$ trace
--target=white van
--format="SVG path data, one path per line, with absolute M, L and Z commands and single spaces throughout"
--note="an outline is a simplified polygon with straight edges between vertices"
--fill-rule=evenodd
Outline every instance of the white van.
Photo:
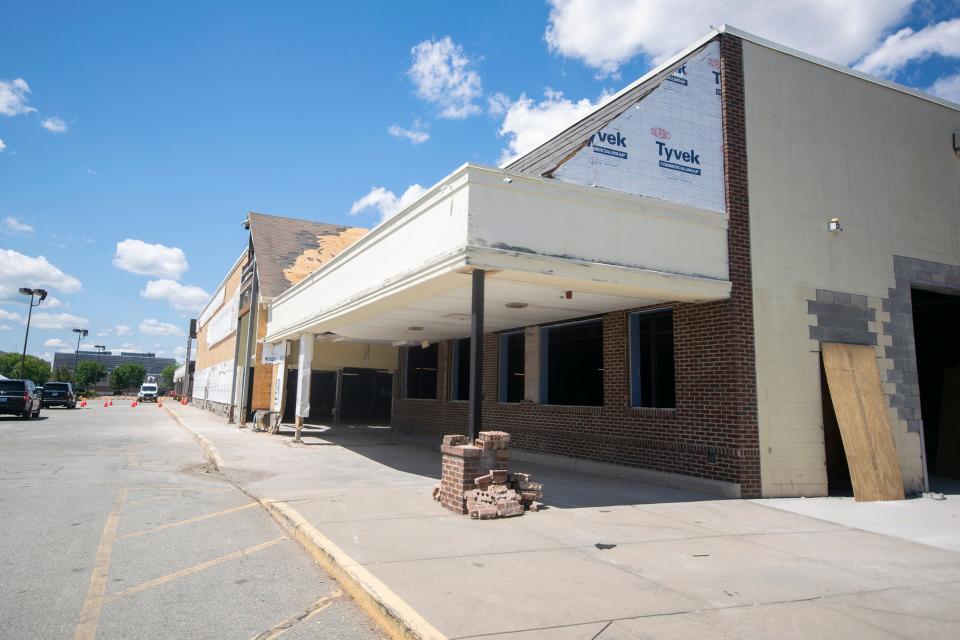
M 157 383 L 148 382 L 142 384 L 138 393 L 138 401 L 143 402 L 150 401 L 157 402 L 159 392 Z

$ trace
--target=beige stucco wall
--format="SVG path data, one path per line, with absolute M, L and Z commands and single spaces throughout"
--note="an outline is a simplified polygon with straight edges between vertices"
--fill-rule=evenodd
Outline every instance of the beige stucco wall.
M 368 344 L 353 342 L 344 342 L 336 343 L 319 341 L 315 343 L 312 366 L 313 370 L 335 370 L 345 367 L 385 369 L 393 371 L 397 369 L 398 363 L 398 348 L 382 344 Z
M 891 337 L 884 335 L 882 323 L 890 318 L 880 307 L 894 281 L 893 255 L 899 255 L 957 265 L 960 261 L 960 162 L 952 152 L 951 133 L 960 128 L 960 112 L 747 42 L 744 45 L 746 111 L 762 482 L 764 496 L 823 495 L 827 492 L 820 387 L 819 342 L 810 339 L 810 326 L 818 321 L 806 312 L 818 289 L 865 295 L 877 314 L 869 329 L 878 333 L 877 358 L 888 394 L 894 390 L 885 377 L 894 364 L 884 356 Z M 920 434 L 910 432 L 893 408 L 889 411 L 907 491 L 922 489 Z M 843 233 L 831 233 L 827 227 L 831 217 L 840 217 Z

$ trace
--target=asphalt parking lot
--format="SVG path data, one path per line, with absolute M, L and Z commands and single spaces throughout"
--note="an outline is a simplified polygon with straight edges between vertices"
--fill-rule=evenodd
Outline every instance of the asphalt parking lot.
M 0 416 L 0 513 L 4 542 L 0 558 L 0 636 L 15 638 L 286 638 L 378 638 L 381 633 L 306 552 L 284 532 L 256 502 L 212 470 L 197 443 L 164 412 L 152 404 L 135 408 L 115 400 L 113 408 L 96 403 L 83 410 L 46 409 L 36 421 Z

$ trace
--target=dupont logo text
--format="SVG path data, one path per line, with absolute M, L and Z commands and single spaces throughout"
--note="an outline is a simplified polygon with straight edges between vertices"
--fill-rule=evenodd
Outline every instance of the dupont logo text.
M 662 140 L 667 140 L 671 139 L 672 135 L 668 130 L 659 127 L 655 127 L 650 129 L 650 133 L 655 137 Z

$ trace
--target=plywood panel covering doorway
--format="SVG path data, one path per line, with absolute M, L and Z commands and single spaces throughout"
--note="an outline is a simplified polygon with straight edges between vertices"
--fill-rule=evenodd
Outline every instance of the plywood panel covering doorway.
M 887 400 L 881 382 L 873 348 L 869 346 L 834 343 L 822 343 L 821 348 L 824 369 L 845 452 L 856 501 L 897 500 L 904 498 L 904 487 L 895 445 L 887 412 Z

